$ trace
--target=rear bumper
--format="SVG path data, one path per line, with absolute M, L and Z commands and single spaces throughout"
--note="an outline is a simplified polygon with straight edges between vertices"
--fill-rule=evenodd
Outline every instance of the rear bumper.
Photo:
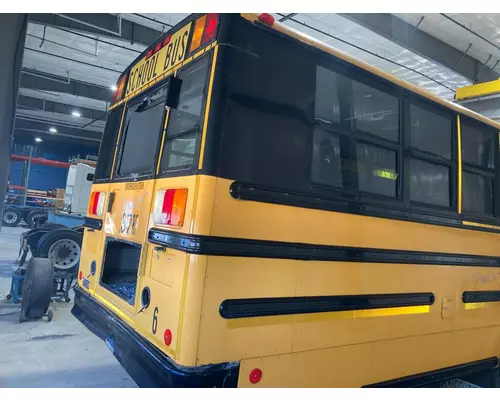
M 104 340 L 116 358 L 139 387 L 236 387 L 238 381 L 239 363 L 216 364 L 197 367 L 184 367 L 177 364 L 129 327 L 115 315 L 100 304 L 76 285 L 75 289 L 75 301 L 71 313 L 90 330 L 100 338 Z

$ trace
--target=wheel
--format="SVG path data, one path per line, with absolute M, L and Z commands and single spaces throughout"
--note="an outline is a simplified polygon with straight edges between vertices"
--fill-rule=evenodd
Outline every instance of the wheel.
M 3 226 L 14 227 L 18 225 L 21 220 L 22 216 L 21 217 L 21 212 L 15 208 L 5 208 L 3 212 L 2 223 Z
M 34 210 L 28 213 L 26 221 L 28 225 L 31 229 L 35 228 L 36 224 L 36 218 L 45 216 L 46 214 L 47 213 L 39 210 Z
M 29 319 L 40 319 L 46 314 L 49 306 L 52 292 L 53 276 L 53 269 L 51 261 L 46 258 L 41 258 L 33 257 L 29 260 L 23 284 L 23 292 L 20 315 L 20 322 Z
M 13 299 L 12 298 L 12 296 L 10 293 L 6 295 L 6 299 L 9 300 Z
M 65 302 L 68 303 L 72 300 L 68 297 L 69 298 L 65 298 Z
M 36 257 L 46 257 L 50 259 L 55 269 L 67 272 L 74 271 L 80 259 L 82 242 L 83 235 L 77 232 L 67 228 L 60 228 L 51 230 L 41 237 L 36 246 Z

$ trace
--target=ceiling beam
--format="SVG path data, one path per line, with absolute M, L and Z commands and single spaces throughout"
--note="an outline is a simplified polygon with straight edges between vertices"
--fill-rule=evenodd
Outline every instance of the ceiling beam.
M 108 102 L 111 100 L 112 94 L 110 88 L 73 79 L 69 79 L 58 75 L 49 74 L 34 70 L 33 69 L 23 68 L 20 84 L 20 88 L 24 88 L 55 92 L 66 93 L 74 95 Z
M 133 22 L 122 18 L 119 21 L 118 17 L 110 14 L 29 14 L 30 21 L 37 23 L 56 27 L 60 27 L 87 32 L 101 36 L 105 36 L 124 40 L 132 43 L 139 43 L 148 46 L 161 36 L 163 32 Z
M 106 115 L 105 111 L 88 108 L 84 107 L 68 105 L 68 104 L 43 99 L 31 97 L 24 95 L 18 95 L 18 108 L 23 109 L 37 110 L 69 115 L 71 115 L 73 111 L 79 111 L 81 118 L 95 119 L 102 118 Z
M 84 138 L 74 137 L 70 135 L 60 134 L 44 134 L 31 131 L 27 130 L 22 130 L 14 129 L 14 135 L 16 142 L 35 143 L 34 140 L 35 137 L 39 137 L 45 142 L 52 142 L 58 145 L 69 143 L 83 145 L 97 149 L 99 149 L 100 141 L 89 140 L 88 138 Z
M 32 120 L 28 118 L 17 116 L 15 123 L 15 130 L 20 131 L 31 132 L 37 134 L 53 136 L 70 137 L 82 140 L 97 142 L 99 142 L 102 135 L 100 132 L 70 127 L 54 122 L 47 122 L 36 120 Z M 48 132 L 50 127 L 54 127 L 57 129 L 57 133 Z
M 388 13 L 372 14 L 363 13 L 347 14 L 343 13 L 338 15 L 340 15 L 423 57 L 436 62 L 460 74 L 474 82 L 490 81 L 498 79 L 499 75 L 479 61 L 450 45 L 442 41 L 412 25 Z

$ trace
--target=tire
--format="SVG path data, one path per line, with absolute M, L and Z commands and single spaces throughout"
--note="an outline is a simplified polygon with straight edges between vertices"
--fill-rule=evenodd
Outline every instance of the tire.
M 38 257 L 50 258 L 55 269 L 62 272 L 66 272 L 70 273 L 75 271 L 78 265 L 80 259 L 83 235 L 77 232 L 67 228 L 60 228 L 58 229 L 52 229 L 40 238 L 36 246 L 35 256 Z
M 47 312 L 52 294 L 53 276 L 53 269 L 51 261 L 46 258 L 39 258 L 33 257 L 29 260 L 23 284 L 23 292 L 21 304 L 21 310 L 19 318 L 19 323 L 31 319 L 41 319 Z
M 34 210 L 28 213 L 26 221 L 30 229 L 36 228 L 35 227 L 36 223 L 35 218 L 45 216 L 46 214 L 47 213 L 39 210 Z
M 2 224 L 3 226 L 14 227 L 18 225 L 22 218 L 21 212 L 18 209 L 14 208 L 10 208 L 8 207 L 4 209 L 2 219 Z

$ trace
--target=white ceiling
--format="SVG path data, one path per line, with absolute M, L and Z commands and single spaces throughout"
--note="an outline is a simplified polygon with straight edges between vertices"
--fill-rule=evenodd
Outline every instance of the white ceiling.
M 493 67 L 496 61 L 500 59 L 500 50 L 468 31 L 459 26 L 440 14 L 394 14 L 399 18 L 415 26 L 420 20 L 423 15 L 424 18 L 418 28 L 423 31 L 464 52 L 467 50 L 468 46 L 473 43 L 467 54 L 484 63 L 486 62 L 491 54 L 492 56 L 488 64 L 489 67 Z M 483 37 L 500 47 L 500 14 L 456 14 L 450 13 L 446 15 Z M 496 66 L 495 71 L 500 72 L 500 63 Z
M 111 37 L 82 32 L 70 33 L 59 29 L 29 22 L 23 63 L 24 67 L 59 76 L 62 80 L 73 79 L 109 88 L 114 85 L 122 71 L 146 48 L 142 45 Z M 289 26 L 328 43 L 332 46 L 429 90 L 444 98 L 453 99 L 455 88 L 472 84 L 470 80 L 450 69 L 410 51 L 356 23 L 337 14 L 298 14 L 292 18 L 308 27 L 291 20 L 284 22 Z M 490 67 L 500 58 L 500 50 L 463 29 L 439 14 L 394 14 L 414 26 L 424 17 L 420 29 L 462 51 L 472 44 L 469 55 L 484 63 L 491 53 Z M 493 14 L 447 14 L 452 18 L 500 46 L 500 16 Z M 107 107 L 106 102 L 67 94 L 21 88 L 20 93 L 24 95 L 102 111 Z M 120 17 L 160 31 L 166 31 L 189 14 L 114 14 Z M 24 116 L 40 118 L 83 127 L 91 120 L 60 114 L 21 110 Z M 104 122 L 98 120 L 84 129 L 103 132 Z M 103 43 L 97 40 L 102 39 L 112 44 Z M 277 20 L 282 17 L 274 13 Z M 500 73 L 500 63 L 496 69 Z M 426 77 L 431 77 L 441 85 Z

